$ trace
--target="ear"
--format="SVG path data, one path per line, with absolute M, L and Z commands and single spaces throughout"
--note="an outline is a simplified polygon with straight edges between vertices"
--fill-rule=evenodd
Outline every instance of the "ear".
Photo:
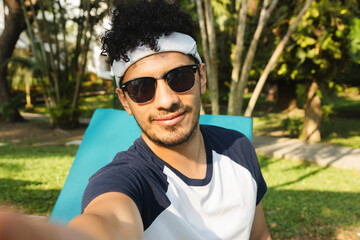
M 116 88 L 116 91 L 119 99 L 124 108 L 130 116 L 131 114 L 132 116 L 132 112 L 127 99 L 124 93 L 120 88 Z
M 201 63 L 199 67 L 200 75 L 200 80 L 201 94 L 204 94 L 206 91 L 206 84 L 207 80 L 206 75 L 206 66 L 203 62 L 202 65 Z

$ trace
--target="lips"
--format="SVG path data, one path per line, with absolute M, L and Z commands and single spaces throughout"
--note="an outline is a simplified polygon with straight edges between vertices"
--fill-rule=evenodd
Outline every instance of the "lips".
M 173 126 L 180 122 L 180 121 L 184 119 L 185 115 L 185 112 L 180 112 L 182 113 L 177 113 L 171 114 L 164 116 L 163 116 L 156 118 L 153 120 L 156 124 L 164 126 Z

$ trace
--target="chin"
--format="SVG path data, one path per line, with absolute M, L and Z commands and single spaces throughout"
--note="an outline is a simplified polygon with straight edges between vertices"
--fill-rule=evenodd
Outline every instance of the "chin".
M 190 129 L 179 129 L 179 126 L 175 126 L 167 127 L 166 128 L 159 131 L 148 131 L 142 128 L 142 132 L 146 135 L 146 137 L 157 145 L 159 146 L 166 147 L 173 147 L 185 144 L 191 140 L 198 126 L 198 121 L 193 121 Z M 161 133 L 162 137 L 159 136 Z

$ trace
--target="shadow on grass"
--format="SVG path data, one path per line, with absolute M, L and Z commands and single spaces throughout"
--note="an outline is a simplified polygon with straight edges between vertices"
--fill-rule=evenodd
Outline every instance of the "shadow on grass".
M 360 132 L 360 127 L 359 123 L 360 115 L 356 118 L 347 118 L 343 116 L 340 117 L 332 116 L 326 121 L 323 121 L 321 127 L 320 125 L 321 134 L 322 132 L 322 137 L 326 139 L 329 138 L 340 137 L 344 137 L 346 138 L 354 136 L 359 136 Z
M 17 180 L 5 178 L 0 178 L 0 204 L 3 203 L 12 207 L 14 207 L 25 213 L 29 214 L 46 215 L 50 214 L 57 198 L 60 192 L 60 189 L 54 189 L 42 190 L 36 189 L 36 185 L 41 185 L 42 183 L 38 181 L 33 181 Z
M 7 171 L 14 171 L 18 172 L 22 170 L 23 168 L 24 167 L 19 164 L 13 163 L 1 163 L 0 161 L 0 169 Z
M 271 165 L 277 163 L 275 162 L 279 162 L 282 160 L 279 158 L 272 158 L 261 155 L 258 155 L 258 159 L 261 166 L 262 171 L 263 170 L 268 169 Z
M 78 147 L 79 146 L 70 145 L 72 146 L 23 146 L 13 145 L 9 145 L 0 148 L 0 159 L 3 158 L 7 158 L 15 160 L 18 159 L 23 158 L 27 158 L 29 157 L 34 158 L 59 157 L 63 157 L 67 156 L 74 157 Z
M 279 185 L 273 186 L 274 189 L 290 185 L 300 182 L 307 178 L 315 175 L 325 170 L 331 166 L 328 165 L 323 167 L 322 167 L 312 171 L 297 178 L 297 179 L 290 181 L 284 183 Z M 294 168 L 297 169 L 301 169 L 302 167 L 301 168 L 297 167 Z M 306 163 L 305 166 L 307 165 Z
M 268 188 L 268 191 L 263 200 L 263 204 L 267 222 L 271 233 L 274 239 L 355 239 L 359 239 L 356 233 L 360 232 L 360 203 L 359 199 L 360 193 L 360 188 L 358 192 L 341 192 L 341 189 L 334 191 L 308 190 L 288 189 L 289 187 L 321 173 L 328 170 L 330 166 L 319 166 L 315 168 L 309 169 L 313 164 L 304 161 L 302 164 L 290 167 L 285 167 L 281 170 L 285 175 L 289 172 L 300 171 L 301 174 L 293 175 L 297 178 L 287 180 L 279 184 L 274 184 Z M 268 171 L 275 168 L 271 164 L 277 164 L 282 159 L 273 158 L 269 158 L 261 156 L 259 159 L 263 170 Z M 327 183 L 318 181 L 319 186 Z M 339 234 L 343 234 L 346 232 L 346 236 L 339 237 Z M 317 181 L 313 187 L 316 190 Z
M 264 209 L 269 227 L 271 233 L 274 239 L 338 239 L 337 236 L 339 230 L 349 229 L 359 227 L 360 221 L 360 208 L 359 193 L 337 192 L 328 192 L 305 190 L 290 190 L 278 189 L 270 187 L 263 201 Z M 351 234 L 345 239 L 357 239 L 356 233 Z

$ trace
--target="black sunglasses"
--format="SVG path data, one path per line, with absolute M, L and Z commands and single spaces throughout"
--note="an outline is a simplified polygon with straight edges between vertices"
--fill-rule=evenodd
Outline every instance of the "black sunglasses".
M 123 92 L 127 91 L 129 96 L 135 103 L 145 103 L 150 101 L 154 98 L 156 90 L 156 85 L 157 79 L 164 79 L 172 90 L 177 93 L 183 93 L 188 91 L 192 89 L 194 85 L 195 81 L 195 74 L 199 67 L 195 64 L 191 65 L 188 65 L 177 67 L 168 71 L 164 75 L 156 77 L 141 77 L 130 80 L 120 85 Z

